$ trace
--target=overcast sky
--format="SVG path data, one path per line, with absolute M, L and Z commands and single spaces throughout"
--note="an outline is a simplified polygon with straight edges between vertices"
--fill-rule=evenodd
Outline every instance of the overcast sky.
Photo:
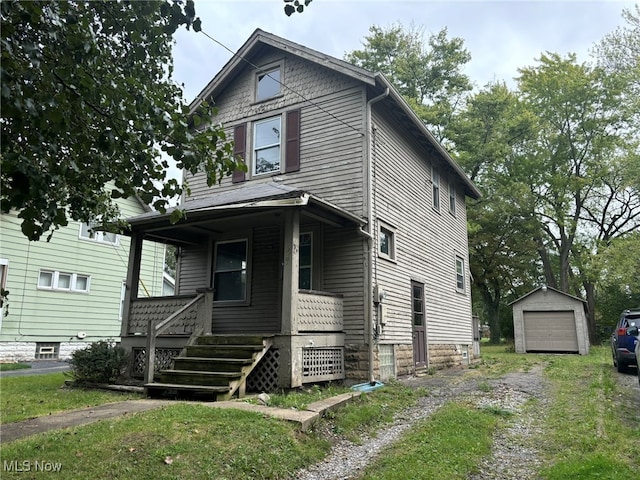
M 517 0 L 488 1 L 484 0 L 410 0 L 398 1 L 368 0 L 313 0 L 303 13 L 288 17 L 283 13 L 283 0 L 196 0 L 196 13 L 201 18 L 204 31 L 234 52 L 238 50 L 256 28 L 264 30 L 338 58 L 343 58 L 345 53 L 360 48 L 371 24 L 386 27 L 398 23 L 423 27 L 426 35 L 438 32 L 446 26 L 450 37 L 461 37 L 472 58 L 465 71 L 479 88 L 492 80 L 503 80 L 512 85 L 518 68 L 534 65 L 542 52 L 549 51 L 561 54 L 576 53 L 579 61 L 589 61 L 589 50 L 605 35 L 623 24 L 622 9 L 633 7 L 634 2 L 611 0 L 552 1 L 546 0 L 521 1 Z M 185 98 L 190 102 L 231 57 L 230 52 L 201 33 L 179 31 L 174 52 L 175 69 L 174 79 L 185 86 Z

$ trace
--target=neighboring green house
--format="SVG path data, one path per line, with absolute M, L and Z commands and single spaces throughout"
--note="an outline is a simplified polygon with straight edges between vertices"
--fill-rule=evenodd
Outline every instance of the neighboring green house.
M 102 232 L 93 232 L 87 224 L 74 221 L 54 232 L 52 239 L 31 242 L 22 234 L 20 226 L 21 220 L 13 213 L 0 215 L 0 279 L 2 287 L 10 292 L 0 319 L 0 361 L 68 358 L 74 350 L 85 347 L 92 342 L 105 339 L 119 340 L 121 327 L 122 303 L 125 295 L 127 266 L 129 259 L 130 237 Z M 142 257 L 142 272 L 138 289 L 145 296 L 163 296 L 163 284 L 167 283 L 163 273 L 165 246 L 157 243 L 145 242 Z M 118 202 L 123 215 L 127 217 L 144 213 L 150 209 L 134 198 Z

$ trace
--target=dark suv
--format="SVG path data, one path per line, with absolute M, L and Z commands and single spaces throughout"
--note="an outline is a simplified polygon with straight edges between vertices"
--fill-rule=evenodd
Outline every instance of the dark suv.
M 630 335 L 627 329 L 631 327 L 640 327 L 640 308 L 623 311 L 611 338 L 611 343 L 613 359 L 613 363 L 619 372 L 624 372 L 627 366 L 633 364 L 637 364 L 635 349 L 636 342 L 638 341 L 636 335 Z

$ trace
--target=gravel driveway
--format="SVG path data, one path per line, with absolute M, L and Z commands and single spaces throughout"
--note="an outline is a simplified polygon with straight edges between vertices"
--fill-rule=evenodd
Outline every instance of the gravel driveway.
M 469 480 L 521 480 L 534 479 L 542 461 L 536 447 L 535 437 L 540 431 L 545 407 L 549 400 L 547 396 L 547 383 L 542 374 L 543 366 L 537 365 L 528 372 L 508 374 L 498 379 L 488 380 L 468 377 L 460 370 L 440 373 L 434 377 L 410 378 L 401 381 L 409 386 L 427 388 L 431 395 L 419 399 L 419 404 L 404 411 L 396 417 L 393 423 L 385 429 L 377 432 L 375 437 L 364 439 L 362 444 L 357 445 L 345 440 L 337 440 L 330 455 L 323 461 L 309 468 L 300 471 L 294 476 L 298 480 L 344 480 L 356 477 L 382 449 L 396 440 L 416 422 L 431 415 L 447 402 L 454 400 L 468 400 L 480 407 L 489 406 L 513 412 L 514 416 L 509 428 L 499 430 L 494 438 L 492 455 L 484 460 L 479 467 L 480 473 L 471 476 Z M 631 373 L 618 375 L 618 382 L 624 392 L 621 401 L 640 403 L 640 390 L 636 376 Z M 539 401 L 527 404 L 531 398 Z

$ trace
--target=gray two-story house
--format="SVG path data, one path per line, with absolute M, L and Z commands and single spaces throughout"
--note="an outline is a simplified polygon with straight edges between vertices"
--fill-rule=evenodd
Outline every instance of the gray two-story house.
M 258 29 L 202 91 L 192 105 L 194 109 L 204 100 L 213 101 L 219 110 L 217 117 L 235 141 L 235 153 L 246 163 L 246 172 L 239 170 L 214 187 L 208 187 L 203 174 L 187 177 L 192 194 L 181 202 L 187 218 L 171 225 L 168 214 L 150 213 L 130 218 L 132 243 L 121 343 L 133 352 L 133 373 L 147 371 L 148 388 L 203 389 L 206 385 L 223 397 L 248 387 L 263 390 L 328 380 L 371 381 L 415 373 L 426 368 L 462 364 L 472 356 L 473 333 L 469 276 L 465 197 L 478 198 L 480 193 L 383 75 L 370 72 Z M 138 299 L 136 287 L 143 238 L 177 245 L 176 296 Z M 235 378 L 220 380 L 228 371 L 234 371 Z M 225 358 L 242 368 L 222 363 Z

